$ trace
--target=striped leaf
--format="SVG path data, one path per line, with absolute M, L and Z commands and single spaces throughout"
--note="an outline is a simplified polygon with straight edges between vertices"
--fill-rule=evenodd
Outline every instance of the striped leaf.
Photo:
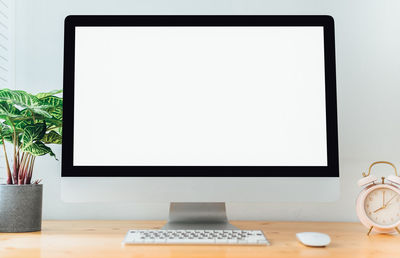
M 51 131 L 47 134 L 45 134 L 42 140 L 43 143 L 50 144 L 61 144 L 62 142 L 62 136 L 56 132 L 55 131 Z
M 51 126 L 62 126 L 62 119 L 58 119 L 53 117 L 50 117 L 50 118 L 39 115 L 35 115 L 35 121 L 40 122 L 45 122 L 48 127 Z M 30 122 L 25 124 L 32 124 L 33 122 L 33 116 L 32 118 L 30 111 L 27 109 L 25 109 L 21 111 L 21 119 L 20 118 L 16 118 L 13 120 L 18 121 L 24 119 L 21 121 L 25 121 Z
M 39 93 L 35 95 L 38 99 L 41 99 L 46 97 L 55 95 L 63 92 L 63 90 L 54 90 L 49 92 L 43 93 Z
M 62 120 L 63 118 L 63 110 L 61 106 L 61 108 L 59 107 L 55 107 L 50 109 L 49 108 L 48 112 L 52 117 L 58 120 Z
M 59 97 L 55 96 L 48 96 L 39 100 L 43 103 L 41 104 L 47 105 L 53 107 L 62 107 L 63 105 L 63 99 Z
M 21 129 L 23 130 L 26 126 L 31 125 L 33 125 L 33 121 L 32 119 L 28 119 L 26 120 L 18 121 L 14 122 L 16 123 L 14 124 L 16 129 Z
M 58 126 L 56 127 L 62 126 L 63 123 L 62 120 L 60 120 L 52 118 L 44 118 L 43 121 L 47 123 L 46 124 L 49 126 L 53 126 L 51 125 Z
M 39 141 L 35 142 L 25 148 L 23 148 L 23 151 L 27 152 L 35 156 L 42 156 L 48 154 L 49 154 L 57 159 L 54 154 L 50 147 L 46 146 L 43 142 Z
M 56 96 L 48 96 L 46 97 L 45 97 L 40 100 L 43 104 L 43 105 L 50 106 L 47 111 L 53 118 L 60 120 L 62 120 L 63 116 L 63 99 Z
M 23 150 L 24 150 L 37 141 L 41 140 L 44 136 L 46 131 L 46 124 L 44 123 L 36 123 L 38 124 L 28 125 L 24 128 L 22 137 L 23 147 L 22 145 Z
M 3 124 L 0 127 L 0 144 L 4 144 L 2 140 L 4 137 L 4 140 L 9 142 L 13 142 L 13 132 L 11 128 L 7 125 Z
M 0 102 L 0 118 L 5 119 L 6 119 L 6 117 L 10 118 L 14 118 L 21 117 L 21 111 L 13 106 L 12 104 L 5 102 L 7 101 L 4 101 Z
M 2 89 L 1 91 L 0 89 L 0 101 L 5 101 L 10 104 L 14 104 L 24 108 L 26 108 L 33 112 L 33 113 L 41 115 L 45 117 L 51 118 L 51 115 L 45 110 L 51 106 L 44 105 L 36 96 L 35 96 L 28 93 L 27 92 L 18 90 Z

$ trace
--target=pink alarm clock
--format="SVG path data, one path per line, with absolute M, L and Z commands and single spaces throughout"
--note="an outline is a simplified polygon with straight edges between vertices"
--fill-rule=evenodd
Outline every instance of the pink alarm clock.
M 385 161 L 378 161 L 371 164 L 368 171 L 368 174 L 363 173 L 363 178 L 358 181 L 358 185 L 365 187 L 360 193 L 357 199 L 356 208 L 358 217 L 362 224 L 370 229 L 367 234 L 368 236 L 372 230 L 379 233 L 392 233 L 396 232 L 400 233 L 399 227 L 400 223 L 400 178 L 397 174 L 397 170 L 393 163 Z M 372 167 L 377 164 L 387 164 L 393 167 L 395 171 L 395 175 L 390 175 L 385 179 L 383 176 L 380 181 L 376 176 L 370 175 Z

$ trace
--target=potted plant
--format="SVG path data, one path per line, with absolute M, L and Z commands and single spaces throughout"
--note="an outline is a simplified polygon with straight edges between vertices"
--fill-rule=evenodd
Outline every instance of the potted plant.
M 42 187 L 39 180 L 32 179 L 36 157 L 48 154 L 55 157 L 55 155 L 48 144 L 62 144 L 62 117 L 63 99 L 55 95 L 63 92 L 59 90 L 46 93 L 41 93 L 34 95 L 20 90 L 0 89 L 0 144 L 4 153 L 6 172 L 6 180 L 5 184 L 0 184 L 0 232 L 20 232 L 41 231 L 42 199 Z

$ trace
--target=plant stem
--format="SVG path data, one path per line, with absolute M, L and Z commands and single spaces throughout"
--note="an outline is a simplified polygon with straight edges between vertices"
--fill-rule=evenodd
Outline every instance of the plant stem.
M 19 168 L 20 160 L 20 152 L 21 146 L 18 146 L 17 151 L 17 157 L 16 162 L 17 160 L 16 164 L 17 162 L 17 169 L 16 170 L 20 169 Z
M 14 184 L 18 183 L 17 182 L 18 176 L 16 175 L 18 170 L 17 150 L 17 135 L 15 126 L 12 119 L 8 119 L 8 120 L 11 125 L 13 129 L 13 145 L 14 149 L 13 162 L 13 170 Z
M 25 156 L 25 152 L 23 152 L 21 157 L 19 158 L 18 156 L 18 167 L 16 171 L 15 169 L 13 176 L 14 180 L 14 184 L 18 184 L 17 183 L 19 179 L 19 174 L 21 170 L 22 164 L 23 161 Z
M 28 179 L 29 175 L 30 168 L 32 159 L 32 157 L 33 156 L 29 155 L 26 165 L 24 172 L 24 184 L 27 184 Z
M 2 135 L 3 147 L 3 148 L 5 156 L 6 163 L 7 169 L 7 184 L 13 184 L 11 172 L 9 164 L 6 150 L 4 137 Z
M 35 159 L 36 157 L 32 155 L 31 161 L 30 164 L 28 171 L 28 176 L 26 177 L 25 184 L 31 184 L 31 180 L 33 172 L 33 170 Z
M 21 185 L 24 183 L 24 169 L 26 162 L 27 156 L 28 158 L 28 153 L 23 153 L 23 156 L 22 161 L 19 168 L 18 175 L 18 184 Z
M 24 166 L 22 181 L 22 184 L 25 184 L 27 175 L 28 168 L 30 163 L 31 157 L 31 156 L 28 152 L 28 155 L 26 156 L 28 156 Z
M 15 172 L 17 169 L 17 157 L 16 144 L 17 140 L 16 137 L 17 137 L 15 128 L 14 124 L 12 124 L 13 128 L 13 143 L 14 147 L 13 145 L 14 153 L 13 152 L 14 156 L 13 162 L 14 170 Z
M 36 120 L 34 114 L 32 110 L 30 110 L 32 117 L 34 123 L 36 123 Z

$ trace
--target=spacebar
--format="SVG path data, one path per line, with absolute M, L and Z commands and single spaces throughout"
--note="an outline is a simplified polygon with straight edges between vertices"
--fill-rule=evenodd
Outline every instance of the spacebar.
M 215 240 L 213 239 L 167 239 L 166 242 L 168 244 L 214 244 L 215 242 Z

